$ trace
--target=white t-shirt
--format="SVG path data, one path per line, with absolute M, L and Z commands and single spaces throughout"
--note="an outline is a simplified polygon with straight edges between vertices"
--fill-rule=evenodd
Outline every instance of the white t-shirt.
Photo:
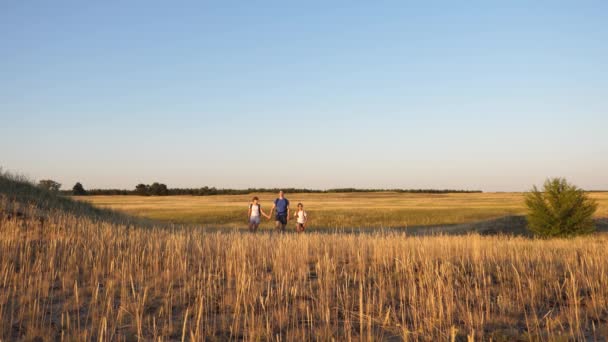
M 250 209 L 251 207 L 251 212 L 250 217 L 259 217 L 260 215 L 260 206 L 256 204 L 251 204 Z
M 307 215 L 307 213 L 303 210 L 297 212 L 297 223 L 302 224 L 306 223 Z

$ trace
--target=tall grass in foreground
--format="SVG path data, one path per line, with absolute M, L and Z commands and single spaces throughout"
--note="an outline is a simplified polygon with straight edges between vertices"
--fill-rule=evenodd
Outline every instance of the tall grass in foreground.
M 171 231 L 164 229 L 137 229 L 56 212 L 42 225 L 36 220 L 0 219 L 0 340 L 28 339 L 117 341 L 124 340 L 311 340 L 376 340 L 392 338 L 407 340 L 444 340 L 473 338 L 477 340 L 514 340 L 604 339 L 608 336 L 608 259 L 607 238 L 603 236 L 545 241 L 520 238 L 468 236 L 452 237 L 408 237 L 398 234 L 346 235 L 317 234 L 295 235 L 208 233 L 201 229 Z

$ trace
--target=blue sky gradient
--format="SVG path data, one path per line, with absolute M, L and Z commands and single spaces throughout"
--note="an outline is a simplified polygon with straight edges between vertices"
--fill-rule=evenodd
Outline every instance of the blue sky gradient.
M 383 2 L 324 1 L 295 4 L 288 2 L 160 2 L 148 1 L 66 2 L 0 1 L 0 166 L 36 178 L 53 178 L 69 188 L 78 180 L 87 187 L 131 188 L 139 182 L 162 181 L 172 187 L 259 187 L 458 188 L 503 191 L 525 190 L 551 176 L 563 176 L 586 189 L 608 189 L 608 1 L 475 1 Z

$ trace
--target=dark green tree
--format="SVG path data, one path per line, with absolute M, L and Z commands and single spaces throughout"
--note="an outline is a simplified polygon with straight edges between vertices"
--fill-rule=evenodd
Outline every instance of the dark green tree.
M 43 189 L 54 192 L 58 192 L 61 187 L 61 184 L 52 180 L 48 179 L 46 180 L 40 180 L 38 186 Z
M 149 196 L 149 186 L 144 184 L 139 183 L 135 188 L 136 195 L 137 194 L 143 196 Z
M 83 186 L 80 182 L 78 182 L 73 186 L 72 190 L 72 194 L 76 196 L 80 196 L 87 195 L 87 193 Z
M 149 193 L 154 196 L 165 196 L 169 194 L 169 193 L 168 189 L 166 185 L 161 183 L 156 182 L 151 185 L 149 189 Z
M 535 235 L 543 237 L 570 237 L 585 234 L 589 234 L 595 230 L 593 216 L 597 208 L 597 203 L 592 199 L 588 198 L 584 191 L 569 183 L 563 178 L 548 179 L 545 183 L 541 192 L 534 186 L 532 190 L 525 195 L 525 203 L 528 209 L 528 227 Z

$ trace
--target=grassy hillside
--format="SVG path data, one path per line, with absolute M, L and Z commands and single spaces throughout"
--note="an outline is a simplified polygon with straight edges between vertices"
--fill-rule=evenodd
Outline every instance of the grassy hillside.
M 136 218 L 127 214 L 94 206 L 89 203 L 74 200 L 40 188 L 24 177 L 4 172 L 0 168 L 0 215 L 7 216 L 16 216 L 21 217 L 26 216 L 30 218 L 45 219 L 57 213 L 62 214 L 68 214 L 87 217 L 92 220 L 98 220 L 117 223 L 145 225 L 149 224 L 148 220 L 141 218 Z

